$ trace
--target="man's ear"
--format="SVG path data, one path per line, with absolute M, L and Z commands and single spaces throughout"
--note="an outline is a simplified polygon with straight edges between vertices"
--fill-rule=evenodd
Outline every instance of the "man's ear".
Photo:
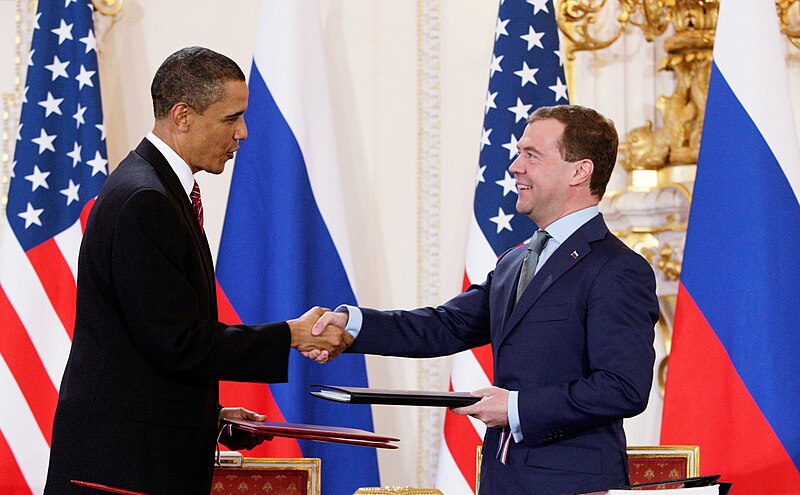
M 187 103 L 183 102 L 178 102 L 171 108 L 170 117 L 175 128 L 182 132 L 188 131 L 189 125 L 193 116 L 193 111 Z
M 593 161 L 587 158 L 574 162 L 573 175 L 569 184 L 575 186 L 590 182 L 594 167 Z

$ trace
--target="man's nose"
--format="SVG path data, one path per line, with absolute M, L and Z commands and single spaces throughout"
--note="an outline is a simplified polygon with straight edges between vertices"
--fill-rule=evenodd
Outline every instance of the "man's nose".
M 241 123 L 236 129 L 234 135 L 234 139 L 241 141 L 246 140 L 248 135 L 247 126 L 245 121 L 242 117 Z

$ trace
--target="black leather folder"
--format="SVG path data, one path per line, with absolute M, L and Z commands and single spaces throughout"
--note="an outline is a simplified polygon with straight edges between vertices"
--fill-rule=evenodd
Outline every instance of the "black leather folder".
M 702 476 L 687 478 L 664 480 L 625 486 L 608 490 L 597 491 L 580 495 L 607 495 L 611 490 L 616 491 L 622 490 L 629 491 L 656 491 L 670 489 L 692 488 L 697 487 L 703 487 L 715 485 L 719 486 L 719 495 L 729 495 L 732 483 L 718 481 L 720 474 Z
M 481 397 L 472 396 L 469 392 L 439 392 L 408 390 L 395 390 L 323 385 L 310 385 L 314 387 L 318 387 L 323 390 L 309 392 L 313 396 L 337 402 L 357 404 L 371 404 L 444 407 L 461 407 L 470 405 L 479 401 Z

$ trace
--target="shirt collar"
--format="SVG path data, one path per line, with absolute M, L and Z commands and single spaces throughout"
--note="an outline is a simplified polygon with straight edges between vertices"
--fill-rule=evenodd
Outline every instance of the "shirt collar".
M 564 243 L 573 233 L 590 220 L 599 214 L 599 207 L 595 205 L 571 213 L 557 220 L 548 226 L 546 230 L 548 234 L 560 244 Z
M 177 176 L 188 198 L 194 186 L 194 178 L 190 167 L 173 149 L 162 140 L 150 131 L 146 137 L 161 153 L 167 161 L 174 172 Z

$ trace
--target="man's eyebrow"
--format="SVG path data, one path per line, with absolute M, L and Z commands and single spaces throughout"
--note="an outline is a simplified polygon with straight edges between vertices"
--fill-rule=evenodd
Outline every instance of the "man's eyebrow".
M 228 119 L 237 118 L 245 113 L 245 110 L 241 110 L 241 111 L 225 116 L 224 119 Z

